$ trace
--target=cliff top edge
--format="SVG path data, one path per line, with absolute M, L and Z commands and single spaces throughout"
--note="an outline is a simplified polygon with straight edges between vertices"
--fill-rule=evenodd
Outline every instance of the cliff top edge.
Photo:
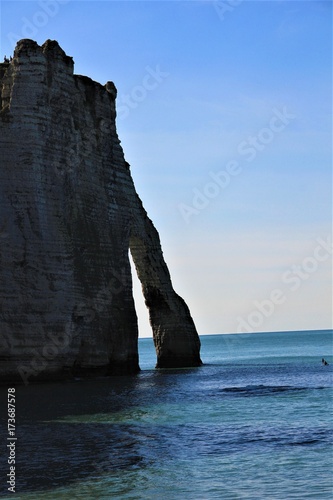
M 82 80 L 87 84 L 100 86 L 106 89 L 107 92 L 115 99 L 117 94 L 117 90 L 113 82 L 109 81 L 104 85 L 94 80 L 87 76 L 74 74 L 74 62 L 73 57 L 67 55 L 56 40 L 47 39 L 41 46 L 36 41 L 26 38 L 18 41 L 15 48 L 13 58 L 9 59 L 5 57 L 4 62 L 0 63 L 0 67 L 4 70 L 8 67 L 11 62 L 17 60 L 22 56 L 27 55 L 25 56 L 43 55 L 48 59 L 61 61 L 72 70 L 74 77 Z

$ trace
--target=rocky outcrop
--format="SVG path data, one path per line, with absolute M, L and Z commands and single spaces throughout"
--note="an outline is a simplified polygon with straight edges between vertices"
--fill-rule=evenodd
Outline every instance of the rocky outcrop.
M 85 374 L 132 373 L 138 371 L 138 328 L 132 293 L 132 282 L 129 258 L 130 249 L 142 287 L 149 313 L 157 355 L 157 367 L 200 366 L 200 342 L 192 319 L 186 304 L 173 290 L 168 269 L 164 261 L 158 234 L 146 213 L 138 196 L 116 132 L 116 89 L 112 81 L 103 86 L 86 77 L 73 74 L 73 60 L 53 41 L 48 41 L 41 47 L 31 40 L 21 40 L 17 45 L 13 59 L 0 65 L 0 289 L 0 381 L 26 382 Z

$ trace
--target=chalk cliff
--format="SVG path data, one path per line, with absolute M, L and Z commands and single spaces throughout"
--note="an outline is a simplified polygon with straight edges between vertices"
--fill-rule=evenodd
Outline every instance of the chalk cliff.
M 139 370 L 137 318 L 133 301 L 129 249 L 133 257 L 149 313 L 157 355 L 157 367 L 200 366 L 200 342 L 187 305 L 174 291 L 162 252 L 158 233 L 146 213 L 138 196 L 116 132 L 116 89 L 112 81 L 103 86 L 86 77 L 73 74 L 73 61 L 60 47 L 57 42 L 48 40 L 42 47 L 32 40 L 25 39 L 18 42 L 12 60 L 0 64 L 0 325 L 0 381 L 23 382 L 68 378 L 77 375 L 133 373 Z

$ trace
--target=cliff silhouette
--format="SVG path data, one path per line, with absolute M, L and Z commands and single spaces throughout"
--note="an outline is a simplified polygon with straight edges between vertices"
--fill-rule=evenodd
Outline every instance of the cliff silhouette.
M 111 82 L 102 85 L 85 76 L 75 75 L 73 59 L 65 54 L 56 41 L 47 40 L 42 46 L 31 40 L 25 39 L 18 42 L 12 59 L 0 64 L 0 303 L 0 381 L 24 383 L 86 375 L 134 373 L 139 370 L 137 318 L 134 305 L 129 254 L 130 250 L 141 284 L 150 319 L 157 356 L 157 368 L 200 366 L 200 341 L 187 305 L 173 289 L 168 269 L 163 257 L 158 233 L 148 216 L 136 191 L 116 130 L 116 86 Z

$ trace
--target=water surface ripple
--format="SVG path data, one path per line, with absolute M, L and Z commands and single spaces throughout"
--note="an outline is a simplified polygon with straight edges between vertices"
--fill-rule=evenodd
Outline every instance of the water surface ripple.
M 154 371 L 155 357 L 152 344 L 146 339 L 140 344 L 143 369 L 139 375 L 132 377 L 101 378 L 96 380 L 23 386 L 17 388 L 17 495 L 9 494 L 3 478 L 0 497 L 15 499 L 142 499 L 181 500 L 185 498 L 197 500 L 224 499 L 332 499 L 332 363 L 326 367 L 320 363 L 323 355 L 331 361 L 332 332 L 296 332 L 290 333 L 202 337 L 202 353 L 206 365 L 196 369 Z M 5 478 L 9 465 L 1 459 L 1 477 Z M 5 406 L 6 388 L 1 388 L 1 409 Z M 6 425 L 6 415 L 2 412 L 2 424 Z

